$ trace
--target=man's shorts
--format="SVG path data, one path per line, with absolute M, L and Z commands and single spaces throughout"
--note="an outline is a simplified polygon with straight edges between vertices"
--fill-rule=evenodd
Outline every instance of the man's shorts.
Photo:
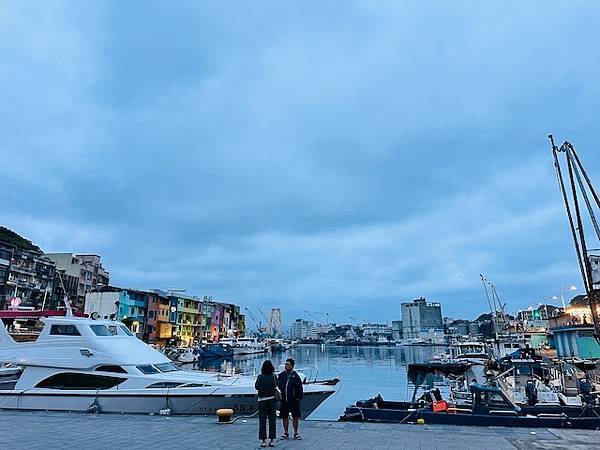
M 280 418 L 289 417 L 290 411 L 293 418 L 301 418 L 301 408 L 299 400 L 295 400 L 290 402 L 281 402 L 280 409 Z

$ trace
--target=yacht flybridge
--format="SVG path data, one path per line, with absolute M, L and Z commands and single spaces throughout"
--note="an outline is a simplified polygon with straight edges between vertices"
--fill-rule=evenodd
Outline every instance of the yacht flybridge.
M 126 413 L 210 414 L 221 408 L 230 408 L 241 414 L 252 414 L 258 409 L 253 377 L 241 375 L 226 375 L 206 372 L 181 370 L 166 357 L 137 338 L 120 322 L 73 317 L 68 312 L 66 317 L 49 317 L 41 319 L 45 326 L 35 342 L 18 343 L 13 340 L 0 319 L 0 409 L 79 411 Z M 335 391 L 335 381 L 305 382 L 302 409 L 303 418 L 307 416 Z

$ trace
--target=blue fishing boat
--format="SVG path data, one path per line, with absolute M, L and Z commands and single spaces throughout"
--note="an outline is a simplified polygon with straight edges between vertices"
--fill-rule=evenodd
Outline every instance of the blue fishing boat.
M 234 353 L 233 348 L 227 344 L 217 343 L 213 343 L 211 344 L 203 344 L 198 347 L 198 353 L 197 355 L 198 359 L 221 358 L 228 358 L 233 357 Z

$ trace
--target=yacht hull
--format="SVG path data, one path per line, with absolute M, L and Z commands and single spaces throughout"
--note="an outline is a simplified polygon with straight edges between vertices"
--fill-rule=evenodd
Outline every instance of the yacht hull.
M 235 347 L 234 346 L 233 351 L 234 356 L 239 356 L 254 355 L 263 354 L 267 353 L 267 349 L 261 349 L 245 347 Z
M 231 408 L 236 414 L 247 415 L 255 413 L 258 406 L 255 394 L 220 394 L 214 393 L 204 394 L 163 392 L 154 392 L 150 393 L 146 390 L 140 390 L 72 391 L 50 392 L 46 390 L 12 391 L 0 391 L 0 409 L 88 412 L 139 414 L 157 414 L 169 410 L 168 414 L 183 415 L 212 415 L 220 408 Z M 326 399 L 334 392 L 330 390 L 306 392 L 301 403 L 302 416 L 306 418 Z

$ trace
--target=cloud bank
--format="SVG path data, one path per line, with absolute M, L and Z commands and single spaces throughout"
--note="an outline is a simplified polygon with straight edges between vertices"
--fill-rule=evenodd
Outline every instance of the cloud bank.
M 555 179 L 546 135 L 551 132 L 576 144 L 593 179 L 600 180 L 600 159 L 595 132 L 600 93 L 596 78 L 600 65 L 595 46 L 600 7 L 586 1 L 554 6 L 541 1 L 510 5 L 504 2 L 425 5 L 419 2 L 310 2 L 301 8 L 276 2 L 231 5 L 147 2 L 107 2 L 93 5 L 65 2 L 34 6 L 17 2 L 0 5 L 0 55 L 0 116 L 2 179 L 0 222 L 37 242 L 45 250 L 101 253 L 114 284 L 143 288 L 185 287 L 192 294 L 208 294 L 249 306 L 281 306 L 286 322 L 308 311 L 328 311 L 337 321 L 399 319 L 399 303 L 422 295 L 442 302 L 444 315 L 473 317 L 486 309 L 478 274 L 493 280 L 511 310 L 537 303 L 564 285 L 581 284 Z

